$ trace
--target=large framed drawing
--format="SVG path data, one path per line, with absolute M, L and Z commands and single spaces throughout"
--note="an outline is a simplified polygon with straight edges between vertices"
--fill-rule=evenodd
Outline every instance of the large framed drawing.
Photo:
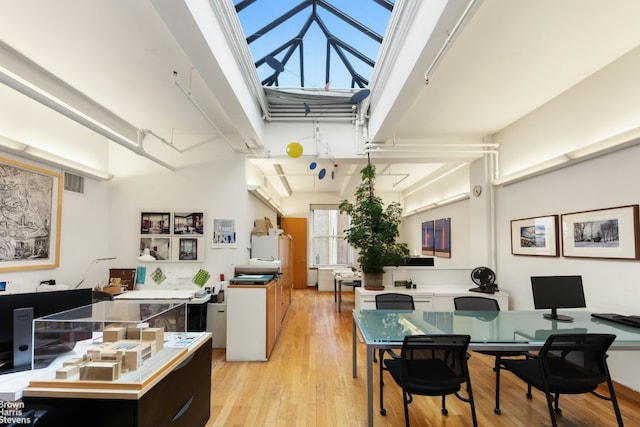
M 566 257 L 573 257 L 639 260 L 638 217 L 639 205 L 629 205 L 604 209 L 561 214 L 563 243 L 562 254 Z
M 59 262 L 62 192 L 62 178 L 60 174 L 23 163 L 0 157 L 0 198 L 2 205 L 0 212 L 0 271 L 13 271 L 58 268 Z
M 511 251 L 513 255 L 538 256 L 559 257 L 558 224 L 558 215 L 545 216 L 511 220 Z

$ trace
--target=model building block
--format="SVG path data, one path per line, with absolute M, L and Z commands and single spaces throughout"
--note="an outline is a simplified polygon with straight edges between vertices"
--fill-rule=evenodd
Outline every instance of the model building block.
M 123 339 L 127 337 L 127 327 L 111 326 L 104 329 L 103 332 L 103 342 L 114 342 Z
M 79 365 L 70 364 L 68 365 L 62 367 L 57 370 L 56 371 L 56 379 L 68 379 L 76 375 L 78 375 L 79 371 Z
M 142 341 L 155 341 L 155 351 L 159 351 L 163 348 L 164 336 L 164 330 L 161 328 L 147 328 L 142 330 Z
M 83 366 L 80 367 L 80 380 L 112 381 L 117 380 L 120 375 L 120 363 L 116 362 L 96 362 L 92 361 L 87 363 Z

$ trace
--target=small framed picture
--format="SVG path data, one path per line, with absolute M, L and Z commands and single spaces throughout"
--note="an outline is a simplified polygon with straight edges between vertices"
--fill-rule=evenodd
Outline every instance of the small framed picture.
M 172 260 L 180 262 L 204 262 L 204 237 L 188 236 L 183 236 L 181 237 L 174 237 L 172 244 Z
M 572 257 L 639 260 L 638 217 L 639 205 L 630 205 L 603 209 L 570 213 L 561 215 L 563 242 L 562 253 L 564 257 Z
M 235 219 L 224 219 L 217 218 L 213 220 L 212 248 L 237 247 L 237 241 Z
M 140 234 L 170 234 L 171 229 L 170 224 L 170 212 L 142 212 L 140 222 Z
M 158 261 L 171 261 L 171 239 L 168 237 L 141 237 L 139 245 L 139 253 L 143 253 L 146 247 L 148 248 L 151 256 L 153 256 Z
M 513 255 L 538 256 L 559 257 L 558 224 L 558 215 L 545 216 L 535 217 L 513 220 L 511 222 L 511 251 Z

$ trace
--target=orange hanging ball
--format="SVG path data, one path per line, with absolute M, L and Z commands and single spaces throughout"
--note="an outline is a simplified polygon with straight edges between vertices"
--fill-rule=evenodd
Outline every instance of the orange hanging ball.
M 292 158 L 296 158 L 300 157 L 303 153 L 303 149 L 302 145 L 298 142 L 292 142 L 290 143 L 289 143 L 286 149 L 287 155 Z

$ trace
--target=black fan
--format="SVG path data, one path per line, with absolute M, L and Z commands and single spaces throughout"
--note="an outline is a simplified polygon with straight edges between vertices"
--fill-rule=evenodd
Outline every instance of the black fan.
M 470 289 L 470 291 L 486 293 L 495 293 L 497 290 L 497 286 L 495 283 L 495 274 L 490 268 L 486 267 L 475 267 L 471 273 L 471 280 L 479 287 Z

